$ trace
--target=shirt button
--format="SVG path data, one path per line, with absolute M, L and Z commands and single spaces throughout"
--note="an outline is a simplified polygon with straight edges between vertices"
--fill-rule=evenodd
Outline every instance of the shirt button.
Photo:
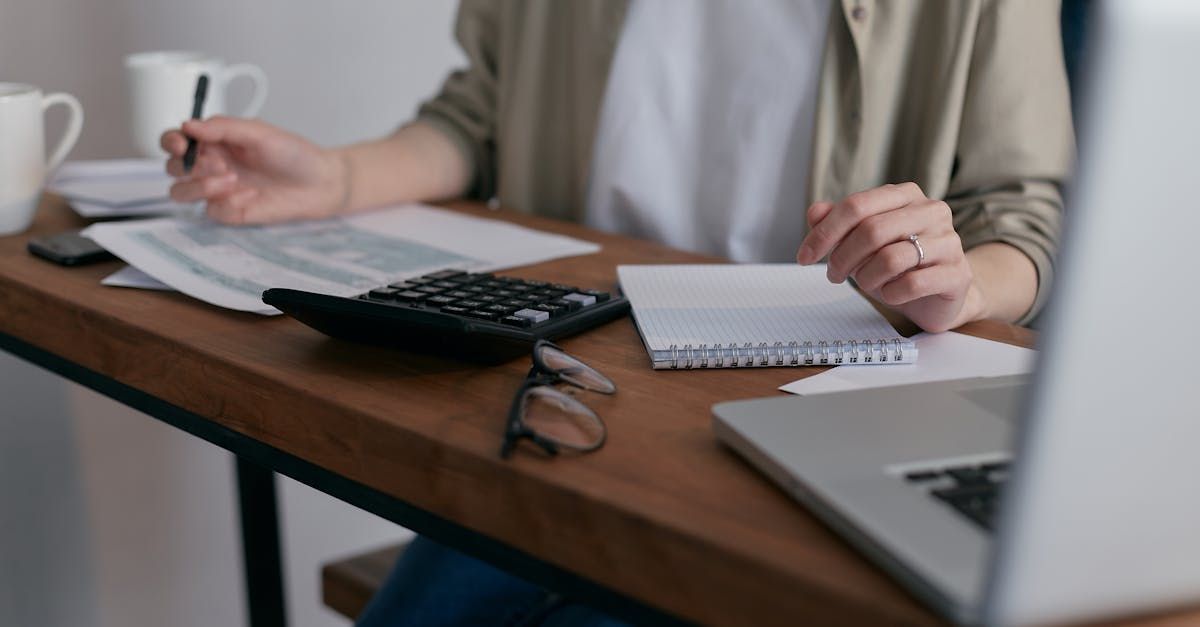
M 856 21 L 863 21 L 867 15 L 867 11 L 864 7 L 860 6 L 855 6 L 851 12 L 851 17 Z

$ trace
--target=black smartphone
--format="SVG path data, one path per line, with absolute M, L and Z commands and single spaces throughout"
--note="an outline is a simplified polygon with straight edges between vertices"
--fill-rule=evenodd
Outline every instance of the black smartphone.
M 76 266 L 116 259 L 113 255 L 85 236 L 80 235 L 80 231 L 71 231 L 53 235 L 40 237 L 30 240 L 27 246 L 29 252 L 34 255 L 64 266 Z

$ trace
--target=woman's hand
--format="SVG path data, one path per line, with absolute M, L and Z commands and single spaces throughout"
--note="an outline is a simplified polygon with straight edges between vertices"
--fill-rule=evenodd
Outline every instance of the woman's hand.
M 348 201 L 350 178 L 346 162 L 334 152 L 323 149 L 305 139 L 259 121 L 216 116 L 207 120 L 184 122 L 182 129 L 166 131 L 161 138 L 161 146 L 171 155 L 166 167 L 168 173 L 178 179 L 170 189 L 171 199 L 182 202 L 207 201 L 207 214 L 217 221 L 233 224 L 263 223 L 329 217 L 345 207 Z M 191 173 L 184 173 L 182 159 L 186 149 L 188 136 L 198 140 L 197 158 Z
M 974 275 L 953 225 L 951 210 L 945 202 L 928 199 L 917 184 L 888 185 L 853 194 L 838 203 L 818 202 L 808 208 L 807 218 L 810 229 L 797 254 L 798 263 L 813 264 L 828 254 L 828 279 L 838 284 L 852 276 L 859 288 L 877 300 L 896 309 L 927 331 L 943 331 L 983 316 L 982 295 L 974 284 Z M 908 238 L 916 234 L 924 251 L 924 260 L 920 261 L 918 249 Z

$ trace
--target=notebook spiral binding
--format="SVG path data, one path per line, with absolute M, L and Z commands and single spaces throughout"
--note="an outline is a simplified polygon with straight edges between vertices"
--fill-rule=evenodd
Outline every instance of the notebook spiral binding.
M 665 363 L 655 363 L 656 368 L 687 369 L 855 364 L 876 363 L 901 363 L 905 361 L 905 351 L 912 346 L 911 341 L 904 338 L 883 338 L 874 340 L 819 342 L 759 343 L 727 344 L 671 345 L 665 356 Z

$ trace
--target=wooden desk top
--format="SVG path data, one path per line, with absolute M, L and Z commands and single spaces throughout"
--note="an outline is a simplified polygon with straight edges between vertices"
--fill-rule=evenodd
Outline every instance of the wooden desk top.
M 609 441 L 602 450 L 585 456 L 545 459 L 527 451 L 506 462 L 497 456 L 508 405 L 530 364 L 526 358 L 490 368 L 332 340 L 291 319 L 225 311 L 178 294 L 102 287 L 98 280 L 121 266 L 114 262 L 67 270 L 32 257 L 24 251 L 28 238 L 84 225 L 58 198 L 47 196 L 29 233 L 0 239 L 0 331 L 332 471 L 458 523 L 639 600 L 694 621 L 729 625 L 862 624 L 928 625 L 941 622 L 714 438 L 709 407 L 719 401 L 776 394 L 776 386 L 820 370 L 811 368 L 653 372 L 630 318 L 563 342 L 564 348 L 611 377 L 619 385 L 616 396 L 589 395 L 586 400 L 609 424 Z M 599 242 L 602 253 L 512 270 L 517 275 L 585 286 L 613 286 L 617 263 L 669 263 L 706 261 L 703 257 L 553 221 L 459 203 L 454 209 Z M 1022 345 L 1032 344 L 1031 331 L 986 321 L 966 326 L 965 332 Z

